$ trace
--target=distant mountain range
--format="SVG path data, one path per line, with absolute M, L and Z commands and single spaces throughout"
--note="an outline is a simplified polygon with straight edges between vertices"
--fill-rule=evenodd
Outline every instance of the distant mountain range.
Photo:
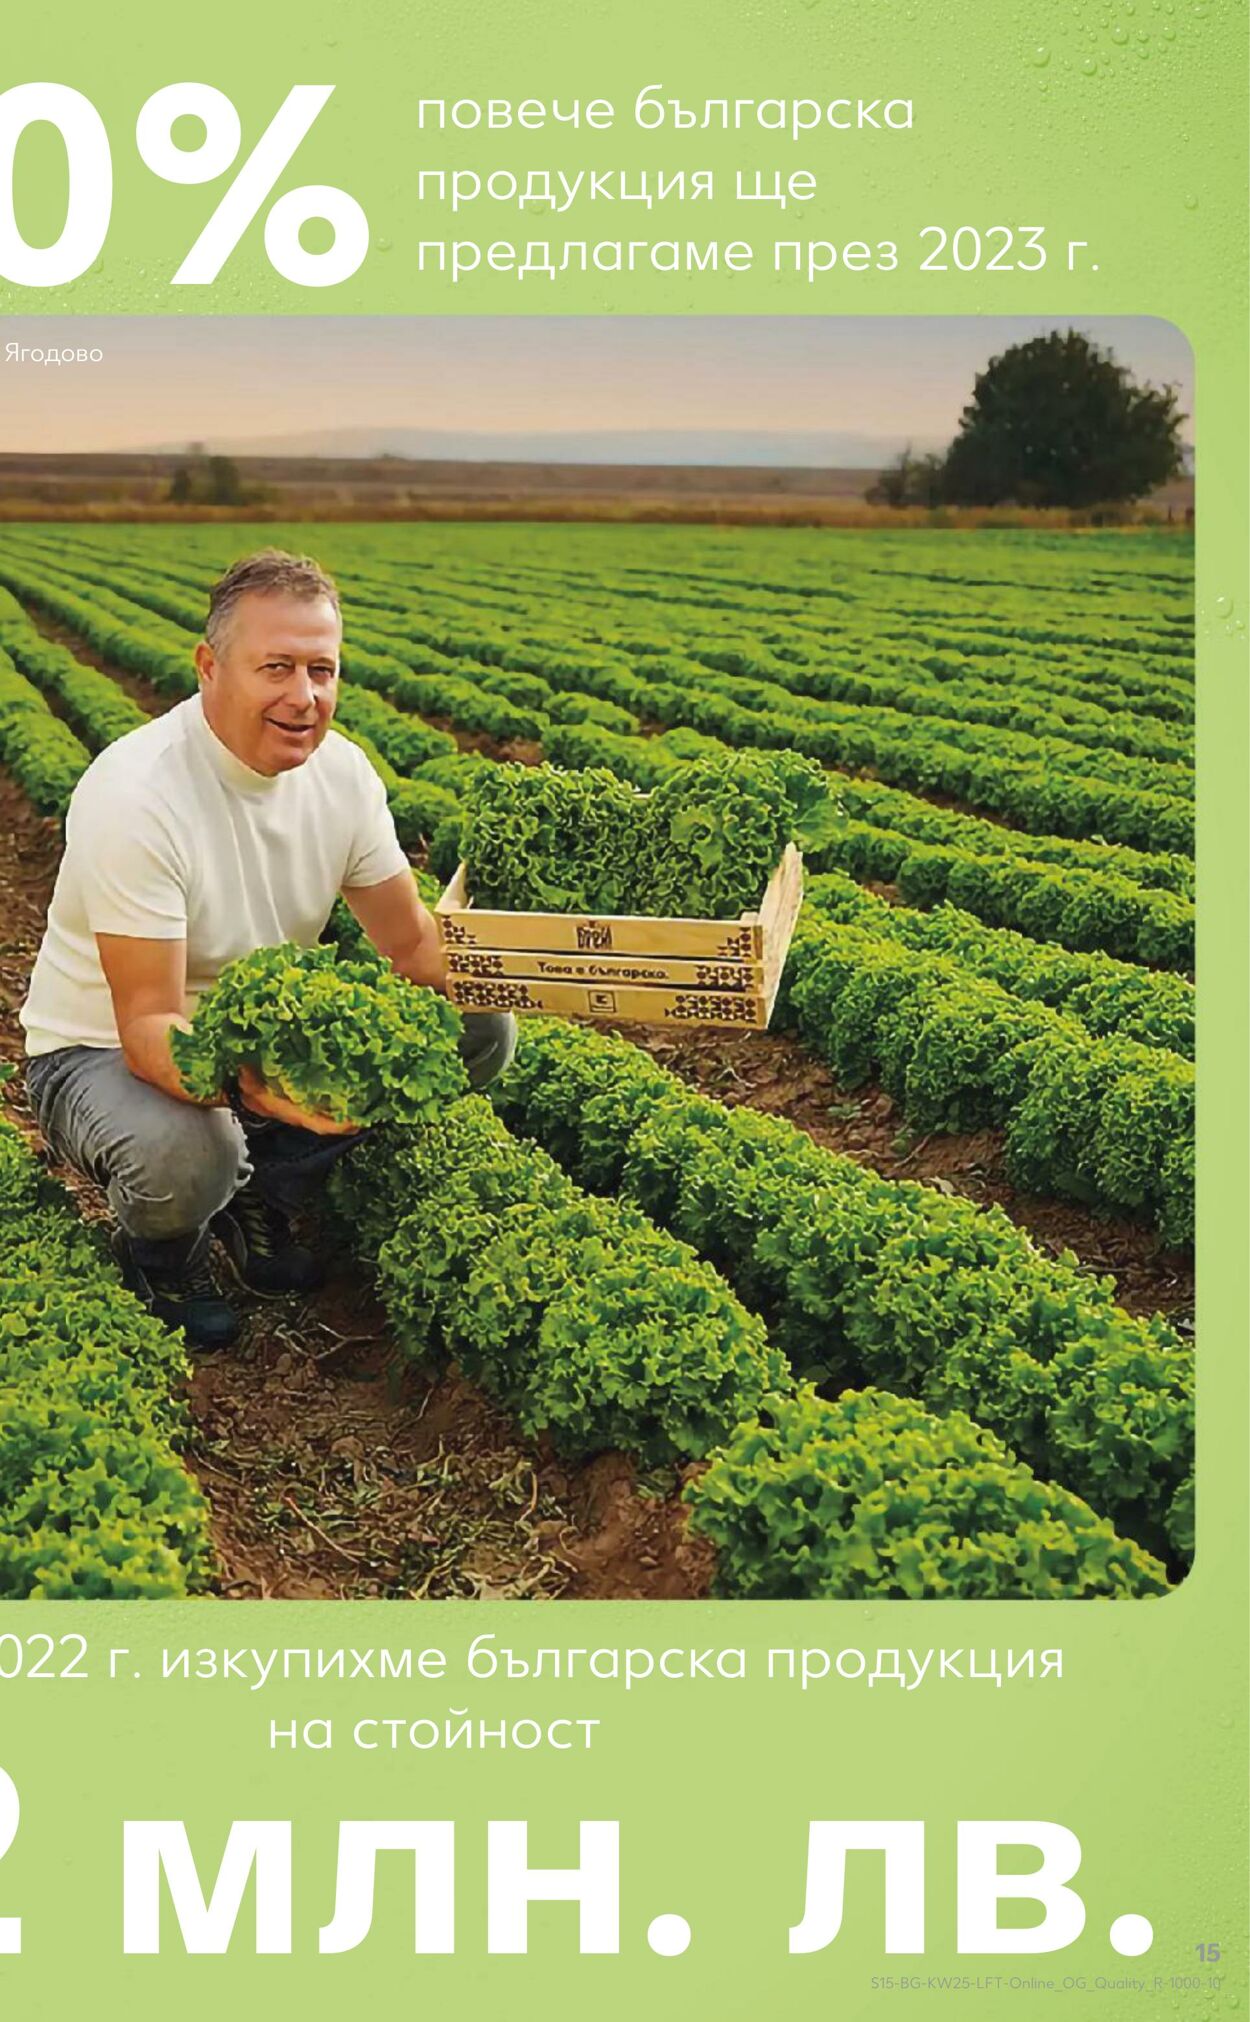
M 235 456 L 290 456 L 371 459 L 387 455 L 410 460 L 675 466 L 729 465 L 792 468 L 883 468 L 907 445 L 902 439 L 839 431 L 783 432 L 744 430 L 624 430 L 509 432 L 354 426 L 246 439 L 230 437 L 195 445 L 210 452 Z M 186 442 L 142 445 L 142 453 L 176 455 L 189 451 Z M 918 440 L 911 445 L 917 453 L 945 447 L 940 441 Z

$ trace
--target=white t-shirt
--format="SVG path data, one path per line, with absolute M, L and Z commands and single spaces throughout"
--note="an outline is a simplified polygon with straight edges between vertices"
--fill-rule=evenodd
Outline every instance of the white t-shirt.
M 120 1041 L 94 935 L 186 940 L 189 1009 L 231 959 L 289 940 L 308 947 L 317 942 L 340 890 L 377 884 L 407 868 L 381 782 L 359 747 L 332 731 L 303 764 L 272 777 L 255 773 L 235 757 L 208 727 L 198 694 L 112 744 L 93 761 L 74 790 L 66 817 L 65 846 L 44 937 L 21 1016 L 30 1056 L 70 1046 L 117 1047 Z

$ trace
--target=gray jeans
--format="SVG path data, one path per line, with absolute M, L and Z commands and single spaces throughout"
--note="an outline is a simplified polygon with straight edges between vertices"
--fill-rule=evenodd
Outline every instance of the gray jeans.
M 195 1250 L 212 1218 L 249 1179 L 274 1206 L 290 1213 L 325 1181 L 334 1163 L 361 1135 L 324 1136 L 264 1118 L 243 1128 L 230 1110 L 184 1103 L 131 1074 L 120 1050 L 77 1046 L 37 1056 L 26 1062 L 26 1085 L 36 1121 L 53 1155 L 101 1185 L 140 1262 L 156 1264 L 169 1254 L 166 1245 Z M 460 1049 L 471 1085 L 480 1090 L 504 1070 L 516 1047 L 516 1024 L 510 1013 L 465 1013 Z

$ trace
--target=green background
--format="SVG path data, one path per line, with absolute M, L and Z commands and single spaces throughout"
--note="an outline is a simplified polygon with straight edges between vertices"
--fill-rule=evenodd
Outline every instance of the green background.
M 1180 325 L 1197 355 L 1200 939 L 1199 1548 L 1196 1572 L 1167 1602 L 1118 1607 L 969 1605 L 261 1605 L 1 1610 L 0 1630 L 83 1627 L 99 1673 L 108 1643 L 129 1645 L 142 1678 L 0 1683 L 0 1760 L 21 1787 L 24 1824 L 0 1871 L 0 1914 L 25 1918 L 24 1956 L 0 1961 L 0 1998 L 24 2017 L 259 2014 L 283 2000 L 311 2019 L 372 1995 L 462 2016 L 550 2017 L 590 2002 L 601 2015 L 754 2017 L 765 2005 L 836 2018 L 918 2011 L 952 1994 L 872 1991 L 872 1973 L 971 1971 L 1088 1980 L 1057 2012 L 1073 2016 L 1244 2013 L 1247 1995 L 1243 1881 L 1246 1832 L 1246 650 L 1245 10 L 1238 0 L 637 0 L 496 0 L 493 6 L 219 2 L 187 14 L 133 0 L 103 8 L 76 0 L 47 16 L 7 10 L 0 87 L 41 78 L 77 85 L 104 114 L 116 164 L 113 222 L 99 269 L 46 295 L 0 287 L 0 305 L 37 344 L 39 313 L 640 313 L 1154 314 Z M 604 1684 L 270 1686 L 158 1683 L 158 1645 L 466 1645 L 484 1629 L 522 1645 L 748 1643 L 757 1663 L 769 1645 L 1063 1647 L 1063 1682 L 796 1687 L 782 1681 Z M 167 285 L 219 192 L 158 184 L 133 150 L 133 119 L 151 91 L 184 77 L 215 84 L 236 101 L 250 142 L 295 82 L 335 82 L 335 95 L 280 187 L 338 182 L 365 204 L 374 246 L 355 279 L 332 291 L 293 289 L 266 268 L 257 225 L 210 290 Z M 754 275 L 479 276 L 457 288 L 414 266 L 419 238 L 891 238 L 905 248 L 929 224 L 1044 223 L 1051 246 L 1087 239 L 1098 272 L 1030 274 L 829 274 L 812 285 L 773 274 L 767 253 Z M 296 1838 L 295 1955 L 249 1958 L 245 1927 L 226 1958 L 123 1959 L 120 1932 L 122 1818 L 183 1816 L 211 1869 L 231 1817 L 292 1817 Z M 954 1822 L 959 1816 L 1062 1820 L 1083 1840 L 1087 1932 L 1051 1958 L 959 1961 L 954 1952 Z M 800 219 L 769 205 L 605 206 L 552 218 L 479 203 L 460 218 L 414 202 L 416 167 L 643 167 L 809 167 L 821 185 Z M 569 1907 L 534 1911 L 528 1958 L 486 1957 L 482 1820 L 527 1817 L 535 1864 L 572 1864 L 579 1817 L 623 1820 L 621 1956 L 580 1960 Z M 374 1935 L 354 1954 L 319 1959 L 314 1930 L 330 1918 L 337 1819 L 455 1817 L 461 1833 L 458 1955 L 412 1958 L 410 1872 L 390 1856 Z M 884 1956 L 879 1860 L 854 1860 L 843 1936 L 821 1955 L 788 1958 L 785 1931 L 800 1915 L 808 1818 L 924 1817 L 929 1829 L 928 1948 L 923 1962 Z M 560 1713 L 603 1720 L 589 1754 L 269 1752 L 269 1718 L 432 1716 L 462 1705 L 480 1718 Z M 914 131 L 784 137 L 751 129 L 638 132 L 629 115 L 637 90 L 658 80 L 671 97 L 914 97 Z M 613 132 L 416 133 L 418 97 L 610 97 L 621 110 Z M 17 155 L 17 216 L 32 243 L 58 232 L 66 178 L 58 145 L 35 132 Z M 1205 1973 L 1193 1946 L 1222 1942 L 1221 1986 L 1137 1995 L 1097 1989 L 1094 1978 Z M 1126 1909 L 1152 1918 L 1156 1945 L 1143 1961 L 1119 1960 L 1105 1932 Z M 643 1935 L 652 1915 L 675 1908 L 695 1929 L 684 1958 L 654 1958 Z M 983 2016 L 1049 2014 L 1060 1994 L 968 1993 Z

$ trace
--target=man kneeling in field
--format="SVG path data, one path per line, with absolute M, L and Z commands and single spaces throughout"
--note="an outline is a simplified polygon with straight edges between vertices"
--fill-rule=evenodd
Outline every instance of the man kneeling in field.
M 336 586 L 313 562 L 268 550 L 235 563 L 211 591 L 204 639 L 195 650 L 200 693 L 108 747 L 87 769 L 70 800 L 63 860 L 22 1020 L 27 1032 L 27 1086 L 38 1123 L 54 1154 L 104 1186 L 119 1226 L 114 1243 L 126 1280 L 156 1315 L 202 1347 L 227 1345 L 239 1324 L 211 1271 L 210 1232 L 219 1238 L 242 1285 L 261 1294 L 312 1290 L 321 1276 L 315 1255 L 294 1240 L 287 1216 L 323 1181 L 353 1132 L 279 1097 L 248 1071 L 214 1106 L 189 1099 L 171 1057 L 170 1030 L 185 1027 L 198 997 L 232 959 L 286 941 L 314 945 L 341 893 L 376 950 L 410 981 L 442 990 L 446 981 L 435 925 L 419 898 L 378 777 L 359 747 L 330 731 L 338 691 L 341 620 Z M 516 1041 L 510 1015 L 466 1014 L 461 1049 L 471 1083 L 480 1089 L 506 1065 Z

